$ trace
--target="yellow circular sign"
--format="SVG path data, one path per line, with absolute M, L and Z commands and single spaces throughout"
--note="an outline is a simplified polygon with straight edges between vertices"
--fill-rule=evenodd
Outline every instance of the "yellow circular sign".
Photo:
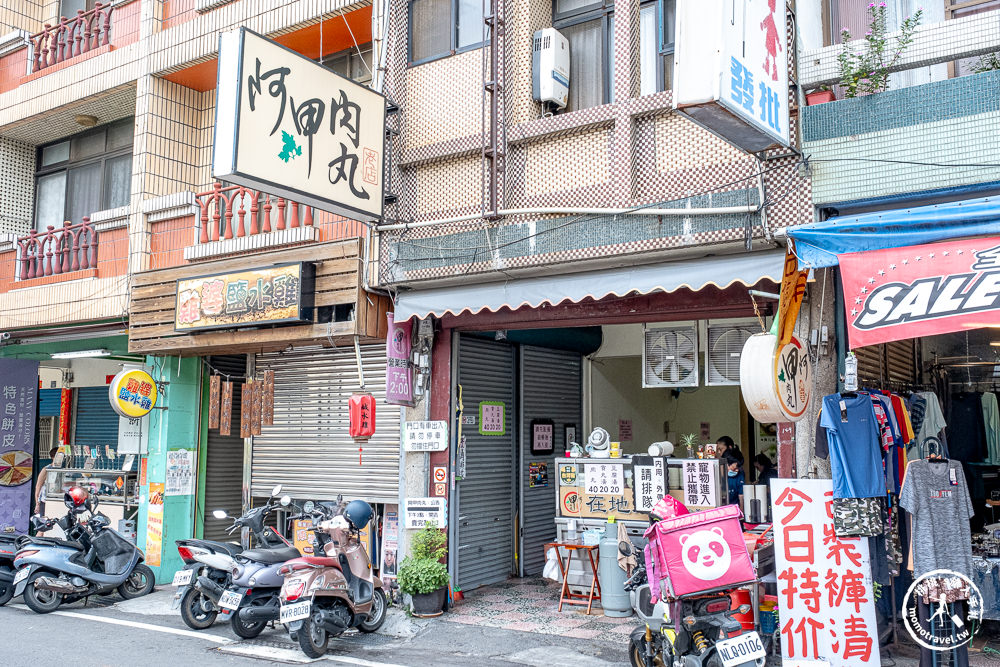
M 156 404 L 157 398 L 157 386 L 150 374 L 145 371 L 137 369 L 125 369 L 117 374 L 113 379 L 109 388 L 109 399 L 114 411 L 123 417 L 136 418 L 142 417 L 149 413 Z

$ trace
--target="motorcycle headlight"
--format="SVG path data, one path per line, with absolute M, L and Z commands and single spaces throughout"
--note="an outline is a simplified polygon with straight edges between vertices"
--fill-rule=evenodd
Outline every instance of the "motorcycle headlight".
M 250 586 L 254 586 L 256 583 L 256 579 L 253 577 L 251 577 L 249 581 Z

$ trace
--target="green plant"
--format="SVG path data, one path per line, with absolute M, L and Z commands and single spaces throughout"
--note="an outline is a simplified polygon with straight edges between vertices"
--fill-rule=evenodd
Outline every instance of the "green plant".
M 974 73 L 980 73 L 997 70 L 1000 70 L 1000 53 L 995 52 L 980 56 L 975 66 L 972 67 Z
M 410 595 L 431 593 L 449 584 L 449 577 L 447 566 L 440 561 L 447 553 L 446 545 L 447 535 L 433 522 L 429 522 L 411 540 L 411 553 L 401 562 L 397 575 L 397 581 L 402 592 Z
M 883 0 L 877 5 L 873 2 L 869 3 L 868 8 L 870 19 L 869 29 L 864 38 L 863 50 L 857 54 L 849 43 L 852 37 L 847 28 L 841 28 L 842 49 L 838 57 L 841 85 L 847 98 L 852 98 L 862 94 L 882 92 L 888 88 L 890 71 L 900 59 L 905 51 L 913 41 L 913 37 L 922 17 L 922 9 L 918 9 L 913 15 L 905 18 L 900 26 L 898 39 L 890 40 L 887 35 L 887 13 L 886 4 Z
M 699 443 L 699 439 L 697 435 L 693 433 L 682 435 L 680 441 L 681 445 L 690 449 L 696 448 Z

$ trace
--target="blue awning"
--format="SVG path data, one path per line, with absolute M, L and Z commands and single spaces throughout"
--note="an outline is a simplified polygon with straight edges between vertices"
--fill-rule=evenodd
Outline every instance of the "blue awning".
M 801 267 L 816 268 L 838 265 L 838 254 L 917 245 L 955 238 L 1000 234 L 1000 197 L 987 197 L 933 205 L 884 211 L 854 216 L 835 217 L 828 220 L 790 228 L 787 235 L 795 240 L 795 251 Z

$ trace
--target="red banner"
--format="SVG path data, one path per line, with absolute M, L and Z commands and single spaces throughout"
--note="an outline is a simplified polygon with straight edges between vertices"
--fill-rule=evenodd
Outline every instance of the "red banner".
M 949 240 L 938 243 L 839 255 L 850 349 L 891 341 L 1000 325 L 1000 237 Z

